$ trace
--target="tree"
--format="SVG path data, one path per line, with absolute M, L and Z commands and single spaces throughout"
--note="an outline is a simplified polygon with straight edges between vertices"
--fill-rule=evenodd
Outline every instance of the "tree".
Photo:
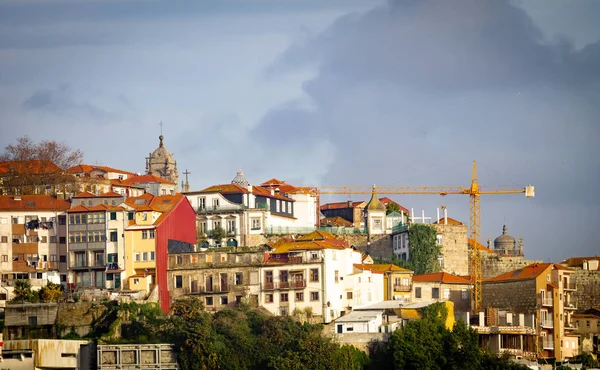
M 409 254 L 409 258 L 407 266 L 402 266 L 413 270 L 415 274 L 424 274 L 439 271 L 439 258 L 441 254 L 441 246 L 437 245 L 437 232 L 435 228 L 429 225 L 414 223 L 410 225 L 408 241 Z
M 56 302 L 61 298 L 63 293 L 64 287 L 60 284 L 56 284 L 48 282 L 46 286 L 42 287 L 39 292 L 40 300 L 45 303 Z
M 39 296 L 38 292 L 32 290 L 30 282 L 27 280 L 17 280 L 15 283 L 14 293 L 13 291 L 14 296 L 11 302 L 14 303 L 35 303 L 39 302 Z
M 390 214 L 391 213 L 396 212 L 400 213 L 400 209 L 398 204 L 394 202 L 393 202 L 386 204 L 386 215 Z
M 209 231 L 209 238 L 213 239 L 215 244 L 217 245 L 221 245 L 222 241 L 226 236 L 226 234 L 225 230 L 221 227 L 217 227 Z
M 37 143 L 26 135 L 17 139 L 17 143 L 8 145 L 0 156 L 0 162 L 4 162 L 3 187 L 24 194 L 39 193 L 39 189 L 63 183 L 70 178 L 63 172 L 82 161 L 83 155 L 81 151 L 71 149 L 67 144 L 54 141 L 44 140 Z

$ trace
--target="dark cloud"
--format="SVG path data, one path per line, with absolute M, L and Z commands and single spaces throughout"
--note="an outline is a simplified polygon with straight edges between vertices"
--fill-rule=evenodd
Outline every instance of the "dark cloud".
M 575 210 L 580 218 L 593 217 L 600 206 L 600 198 L 594 190 L 600 182 L 600 160 L 598 156 L 600 100 L 600 40 L 577 51 L 566 38 L 547 39 L 525 12 L 508 1 L 403 1 L 397 0 L 363 14 L 352 14 L 341 18 L 322 34 L 294 45 L 285 52 L 270 72 L 276 74 L 309 67 L 316 67 L 316 76 L 305 83 L 304 90 L 312 106 L 310 112 L 281 106 L 268 114 L 254 132 L 256 138 L 271 143 L 273 150 L 286 148 L 286 130 L 292 131 L 293 142 L 309 151 L 316 137 L 330 142 L 332 157 L 322 181 L 326 184 L 357 185 L 380 184 L 403 185 L 469 185 L 471 160 L 479 160 L 482 184 L 517 187 L 531 183 L 537 186 L 537 198 L 529 203 L 517 196 L 488 196 L 483 204 L 492 207 L 483 212 L 484 238 L 498 232 L 503 222 L 511 223 L 511 229 L 529 239 L 530 257 L 565 257 L 564 243 L 570 243 L 573 253 L 594 253 L 594 232 L 568 216 Z M 399 197 L 431 213 L 442 202 L 436 197 Z M 468 221 L 468 199 L 443 198 L 459 218 Z M 557 235 L 544 231 L 559 222 L 565 226 L 565 234 Z

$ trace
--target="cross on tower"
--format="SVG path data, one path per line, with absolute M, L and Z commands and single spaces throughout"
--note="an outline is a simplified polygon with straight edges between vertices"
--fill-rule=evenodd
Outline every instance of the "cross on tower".
M 161 120 L 159 124 L 158 124 L 160 127 L 160 131 L 161 135 L 163 134 L 162 129 L 164 125 L 164 124 Z
M 182 173 L 185 174 L 186 178 L 186 184 L 188 181 L 188 175 L 192 173 L 190 172 L 186 169 L 185 172 Z

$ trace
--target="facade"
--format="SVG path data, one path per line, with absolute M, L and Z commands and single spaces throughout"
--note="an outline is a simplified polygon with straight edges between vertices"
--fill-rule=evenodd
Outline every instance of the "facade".
M 69 202 L 47 195 L 32 195 L 14 196 L 6 195 L 0 197 L 0 270 L 4 287 L 0 292 L 0 302 L 4 303 L 9 297 L 14 280 L 29 280 L 33 288 L 39 288 L 49 282 L 60 283 L 59 271 L 60 267 L 59 261 L 66 257 L 66 221 L 65 212 L 69 207 Z
M 581 347 L 583 352 L 598 354 L 600 339 L 600 307 L 596 308 L 592 308 L 573 315 L 573 319 L 575 322 L 575 328 L 574 334 L 579 335 L 581 342 Z
M 383 317 L 385 310 L 359 310 L 357 311 L 353 311 L 335 320 L 335 329 L 337 334 L 354 333 L 376 333 L 380 332 L 380 329 L 384 322 Z
M 77 340 L 35 339 L 30 340 L 8 340 L 0 344 L 1 353 L 1 357 L 0 367 L 4 369 L 23 370 L 52 369 L 66 369 L 89 370 L 97 368 L 92 363 L 92 355 L 95 350 L 95 346 L 93 342 Z
M 298 215 L 296 211 L 296 200 L 276 187 L 265 187 L 249 185 L 240 170 L 237 176 L 232 180 L 231 184 L 215 185 L 200 191 L 193 191 L 185 194 L 198 214 L 197 221 L 198 236 L 204 240 L 204 246 L 219 246 L 223 244 L 230 246 L 257 246 L 265 243 L 264 235 L 290 232 L 300 226 L 296 221 L 313 222 L 310 215 Z M 308 194 L 299 193 L 294 195 L 300 198 L 308 197 L 301 207 L 310 211 L 309 201 L 317 201 Z M 222 228 L 226 234 L 224 240 L 216 240 L 211 237 L 213 230 Z M 314 223 L 310 228 L 314 229 Z
M 363 201 L 349 201 L 345 202 L 329 203 L 320 206 L 320 211 L 324 218 L 330 218 L 340 217 L 349 222 L 356 228 L 363 228 L 365 220 L 364 210 L 367 203 Z
M 66 171 L 74 178 L 74 185 L 67 185 L 62 190 L 66 193 L 76 193 L 89 192 L 95 194 L 101 194 L 111 192 L 116 192 L 122 195 L 131 196 L 137 195 L 144 190 L 134 186 L 126 185 L 123 182 L 137 174 L 105 166 L 81 164 L 70 168 Z
M 62 174 L 63 170 L 51 161 L 35 160 L 28 160 L 24 161 L 8 161 L 0 162 L 0 195 L 12 195 L 35 194 L 45 195 L 53 193 L 56 187 L 63 179 Z
M 170 302 L 167 278 L 168 260 L 168 245 L 170 241 L 178 241 L 196 245 L 195 219 L 196 215 L 187 198 L 180 194 L 161 196 L 154 196 L 150 194 L 145 194 L 140 197 L 127 199 L 125 205 L 133 210 L 134 214 L 129 224 L 125 229 L 125 271 L 127 279 L 124 289 L 135 290 L 145 290 L 149 292 L 157 285 L 162 309 L 168 312 Z
M 275 246 L 268 261 L 260 269 L 261 292 L 258 303 L 276 315 L 287 315 L 296 311 L 310 311 L 313 315 L 323 317 L 323 322 L 327 323 L 349 312 L 354 308 L 369 305 L 383 300 L 383 273 L 375 273 L 355 267 L 361 263 L 361 253 L 349 247 L 347 243 L 326 232 L 316 231 L 292 241 L 285 241 Z
M 355 265 L 356 268 L 365 270 L 369 270 L 375 273 L 383 273 L 383 282 L 384 300 L 398 300 L 404 302 L 411 302 L 412 286 L 412 281 L 413 271 L 391 264 L 363 264 L 359 265 Z
M 170 181 L 154 175 L 143 175 L 137 176 L 137 175 L 127 179 L 122 182 L 128 184 L 134 186 L 143 188 L 145 192 L 156 196 L 161 195 L 174 195 L 177 190 L 177 185 Z
M 120 194 L 112 192 L 99 195 L 87 192 L 76 195 L 72 199 L 71 207 L 68 211 L 68 248 L 69 276 L 68 281 L 73 288 L 120 288 L 124 278 L 125 246 L 124 231 L 129 221 L 129 213 L 122 205 L 125 198 Z
M 159 137 L 159 147 L 152 152 L 146 160 L 146 175 L 154 175 L 169 181 L 171 183 L 175 184 L 175 190 L 177 190 L 179 175 L 177 168 L 177 164 L 172 155 L 164 146 L 163 140 L 165 136 L 161 135 Z
M 465 278 L 444 272 L 437 273 L 423 274 L 413 276 L 413 302 L 444 302 L 449 301 L 453 302 L 454 312 L 470 312 L 471 282 Z
M 206 310 L 213 311 L 234 307 L 241 302 L 249 303 L 251 307 L 258 307 L 259 296 L 260 292 L 259 267 L 264 264 L 269 255 L 262 251 L 250 252 L 221 252 L 213 250 L 203 252 L 190 251 L 178 252 L 170 252 L 168 258 L 168 284 L 171 302 L 184 296 L 196 295 L 202 299 Z
M 573 334 L 575 328 L 573 317 L 576 308 L 573 304 L 573 294 L 576 290 L 576 286 L 572 276 L 573 271 L 558 264 L 546 263 L 535 263 L 514 271 L 509 272 L 482 282 L 482 307 L 497 307 L 498 309 L 535 315 L 538 338 L 538 352 L 544 358 L 555 358 L 559 361 L 575 356 L 578 352 L 579 344 L 578 337 Z

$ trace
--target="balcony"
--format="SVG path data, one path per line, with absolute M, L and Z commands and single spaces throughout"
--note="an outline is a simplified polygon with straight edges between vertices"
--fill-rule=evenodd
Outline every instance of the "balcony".
M 397 292 L 409 292 L 412 290 L 412 286 L 410 285 L 394 285 L 394 291 Z
M 553 299 L 551 298 L 542 298 L 541 301 L 542 306 L 554 307 L 553 306 Z
M 544 320 L 540 320 L 540 326 L 543 328 L 553 328 L 553 320 L 551 319 L 546 319 Z
M 554 348 L 554 344 L 552 339 L 544 339 L 546 340 L 542 340 L 542 345 L 541 347 L 546 350 L 553 350 Z
M 288 259 L 288 263 L 291 264 L 299 264 L 303 263 L 303 259 L 302 256 L 295 256 L 293 257 L 289 257 Z
M 263 285 L 263 290 L 274 290 L 275 288 L 275 284 L 272 282 L 265 282 Z
M 573 310 L 573 311 L 577 310 L 577 307 L 572 303 L 565 303 L 564 305 L 564 309 L 567 310 Z
M 279 282 L 278 284 L 278 288 L 281 289 L 290 289 L 290 282 L 288 281 L 284 281 L 286 282 Z
M 294 281 L 291 281 L 290 284 L 291 289 L 304 289 L 306 286 L 306 281 L 304 280 L 298 280 Z
M 564 284 L 563 289 L 569 291 L 576 291 L 576 283 L 577 282 L 574 281 Z

